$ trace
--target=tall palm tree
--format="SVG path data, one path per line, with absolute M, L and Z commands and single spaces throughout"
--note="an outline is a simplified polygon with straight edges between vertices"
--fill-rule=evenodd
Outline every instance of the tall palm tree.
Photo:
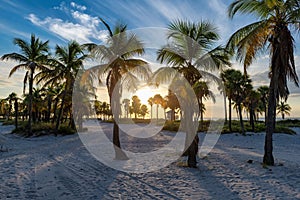
M 255 111 L 256 111 L 259 104 L 260 98 L 261 100 L 260 93 L 258 91 L 251 89 L 251 86 L 247 92 L 247 95 L 245 100 L 243 104 L 247 109 L 250 115 L 250 124 L 252 128 L 252 132 L 256 131 L 255 130 L 255 117 L 256 119 Z
M 237 57 L 244 65 L 245 70 L 250 65 L 257 54 L 264 50 L 267 45 L 269 45 L 270 55 L 270 81 L 268 105 L 267 124 L 265 142 L 265 150 L 263 162 L 268 165 L 274 165 L 273 148 L 272 137 L 274 130 L 276 110 L 276 102 L 281 98 L 287 99 L 289 92 L 287 85 L 287 78 L 293 81 L 298 87 L 298 79 L 295 68 L 294 55 L 294 42 L 292 34 L 289 29 L 292 28 L 299 30 L 299 21 L 300 17 L 299 12 L 299 1 L 291 0 L 235 0 L 230 5 L 228 11 L 229 17 L 233 18 L 237 13 L 248 14 L 254 14 L 259 20 L 236 31 L 231 37 L 227 46 L 230 51 L 237 50 Z
M 61 46 L 57 45 L 55 49 L 55 58 L 51 58 L 49 61 L 49 65 L 51 66 L 51 69 L 47 69 L 36 75 L 39 82 L 44 82 L 44 87 L 51 85 L 55 85 L 58 83 L 64 83 L 64 88 L 62 96 L 61 104 L 56 121 L 55 129 L 58 130 L 60 125 L 63 112 L 66 102 L 67 98 L 71 101 L 72 91 L 76 76 L 79 70 L 83 70 L 83 62 L 87 55 L 83 51 L 83 46 L 79 45 L 76 41 L 70 41 L 66 47 Z M 70 118 L 70 123 L 73 124 L 71 116 Z
M 215 27 L 210 23 L 206 21 L 202 21 L 198 23 L 188 22 L 190 21 L 175 20 L 169 24 L 168 28 L 169 30 L 168 39 L 170 39 L 170 43 L 157 51 L 158 56 L 157 58 L 161 63 L 165 63 L 178 70 L 178 72 L 183 74 L 186 79 L 190 84 L 191 88 L 201 77 L 206 77 L 219 82 L 219 78 L 208 72 L 215 70 L 217 70 L 226 65 L 230 65 L 227 52 L 220 46 L 214 48 L 214 44 L 219 38 Z M 191 145 L 187 148 L 188 158 L 188 166 L 192 167 L 196 167 L 196 163 L 197 147 L 198 136 L 196 135 Z
M 283 121 L 285 119 L 285 115 L 290 115 L 291 107 L 288 105 L 290 104 L 288 104 L 283 101 L 281 101 L 278 105 L 277 103 L 277 107 L 276 107 L 278 111 L 277 114 L 281 114 L 282 116 Z
M 13 42 L 21 49 L 21 53 L 14 53 L 6 54 L 1 57 L 2 60 L 11 59 L 16 61 L 21 64 L 14 66 L 10 72 L 9 77 L 13 75 L 17 70 L 22 69 L 26 70 L 24 81 L 24 93 L 25 91 L 25 87 L 28 80 L 29 84 L 29 102 L 28 109 L 29 113 L 28 126 L 28 135 L 30 136 L 32 133 L 32 97 L 34 77 L 35 72 L 38 71 L 44 70 L 47 62 L 48 56 L 48 52 L 49 48 L 48 45 L 49 41 L 43 42 L 38 38 L 37 39 L 33 33 L 31 37 L 30 43 L 27 42 L 19 38 L 15 38 Z
M 119 136 L 119 128 L 116 122 L 119 116 L 119 110 L 121 95 L 121 88 L 124 88 L 128 90 L 133 90 L 138 88 L 139 79 L 145 80 L 149 78 L 151 71 L 147 63 L 141 59 L 131 58 L 144 53 L 143 45 L 136 35 L 127 33 L 126 30 L 128 25 L 120 24 L 116 25 L 113 31 L 111 28 L 105 21 L 101 19 L 102 23 L 106 26 L 109 35 L 107 39 L 106 44 L 102 45 L 91 44 L 87 44 L 93 55 L 101 60 L 104 64 L 89 69 L 88 72 L 92 74 L 97 74 L 101 77 L 106 76 L 106 84 L 108 91 L 111 107 L 114 112 L 113 115 L 114 119 L 113 134 L 113 142 L 115 150 L 115 159 L 128 159 L 127 155 L 122 151 Z

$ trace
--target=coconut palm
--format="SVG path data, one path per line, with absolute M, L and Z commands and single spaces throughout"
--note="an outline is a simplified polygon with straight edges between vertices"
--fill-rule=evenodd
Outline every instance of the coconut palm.
M 71 100 L 73 84 L 74 84 L 76 76 L 79 70 L 83 70 L 83 62 L 87 55 L 83 51 L 83 47 L 75 41 L 70 41 L 67 47 L 57 45 L 55 49 L 55 58 L 51 58 L 49 61 L 49 65 L 51 65 L 51 69 L 47 69 L 36 75 L 39 82 L 44 82 L 44 87 L 51 85 L 55 85 L 58 83 L 64 83 L 64 88 L 62 96 L 61 104 L 56 121 L 55 129 L 58 130 L 60 125 L 63 113 L 64 108 L 67 100 Z M 70 122 L 72 125 L 72 117 L 70 117 Z
M 33 33 L 31 37 L 30 43 L 16 37 L 13 42 L 21 49 L 21 53 L 12 53 L 3 55 L 1 59 L 3 60 L 10 59 L 15 60 L 21 64 L 14 66 L 10 72 L 9 77 L 13 75 L 17 70 L 22 69 L 26 70 L 24 81 L 24 94 L 25 92 L 25 87 L 28 80 L 29 84 L 29 100 L 28 109 L 29 113 L 28 126 L 28 135 L 30 136 L 32 133 L 32 95 L 33 89 L 34 75 L 36 71 L 44 70 L 47 62 L 48 56 L 47 56 L 49 48 L 48 45 L 49 41 L 43 42 L 38 38 L 37 39 Z
M 288 104 L 283 101 L 281 101 L 276 107 L 278 111 L 277 114 L 281 114 L 282 116 L 283 121 L 285 119 L 285 115 L 290 115 L 291 107 L 288 105 L 290 104 Z
M 267 124 L 265 142 L 265 151 L 263 160 L 264 164 L 270 165 L 274 165 L 272 135 L 274 131 L 276 108 L 276 103 L 280 98 L 287 99 L 289 92 L 287 85 L 287 77 L 298 86 L 298 79 L 295 68 L 294 55 L 294 42 L 292 34 L 289 29 L 292 28 L 299 30 L 299 21 L 300 17 L 299 12 L 299 1 L 291 0 L 251 0 L 235 0 L 230 5 L 228 11 L 230 18 L 233 18 L 237 13 L 248 14 L 253 14 L 257 17 L 258 21 L 248 25 L 236 31 L 231 37 L 227 46 L 230 52 L 231 51 L 237 50 L 237 59 L 243 63 L 245 71 L 255 58 L 257 54 L 264 50 L 267 45 L 269 45 L 270 55 L 270 81 L 268 105 Z
M 128 159 L 126 155 L 122 150 L 119 138 L 119 128 L 116 122 L 119 116 L 120 108 L 120 103 L 122 88 L 129 90 L 133 90 L 137 89 L 139 80 L 145 80 L 149 78 L 151 71 L 146 62 L 140 59 L 132 58 L 134 56 L 144 54 L 143 44 L 139 40 L 135 34 L 130 34 L 126 32 L 127 25 L 119 24 L 112 30 L 110 26 L 105 21 L 101 19 L 102 23 L 106 26 L 109 35 L 106 41 L 106 44 L 102 45 L 88 44 L 89 47 L 94 57 L 99 58 L 104 64 L 92 68 L 87 71 L 88 73 L 95 74 L 95 73 L 101 77 L 105 76 L 106 80 L 105 80 L 108 91 L 111 107 L 114 112 L 113 141 L 116 155 L 116 159 Z
M 215 27 L 211 23 L 204 21 L 198 23 L 188 22 L 190 21 L 174 20 L 168 27 L 169 31 L 168 35 L 168 39 L 170 39 L 170 43 L 159 50 L 157 59 L 162 63 L 165 63 L 176 69 L 180 74 L 181 72 L 192 87 L 199 79 L 204 77 L 209 78 L 218 82 L 219 82 L 219 78 L 208 72 L 215 70 L 217 70 L 226 65 L 230 65 L 227 52 L 220 46 L 214 48 L 214 44 L 219 38 Z M 188 158 L 188 165 L 191 167 L 196 167 L 196 154 L 195 150 L 197 147 L 198 136 L 196 135 L 192 143 L 186 152 L 190 152 Z

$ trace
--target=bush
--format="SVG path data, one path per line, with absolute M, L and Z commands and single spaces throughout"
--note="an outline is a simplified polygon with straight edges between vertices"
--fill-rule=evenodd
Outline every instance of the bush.
M 68 126 L 64 124 L 63 124 L 59 127 L 58 134 L 67 135 L 75 134 L 76 132 L 77 131 Z

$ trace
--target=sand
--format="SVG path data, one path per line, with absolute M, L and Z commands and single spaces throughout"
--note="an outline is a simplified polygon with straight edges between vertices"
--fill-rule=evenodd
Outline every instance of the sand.
M 66 136 L 47 136 L 31 138 L 24 138 L 11 134 L 12 126 L 0 126 L 0 143 L 5 151 L 0 151 L 0 199 L 95 199 L 300 199 L 300 129 L 294 129 L 299 135 L 274 134 L 274 154 L 276 161 L 276 166 L 263 168 L 261 164 L 263 152 L 264 133 L 252 134 L 248 132 L 246 137 L 238 134 L 230 134 L 222 135 L 213 150 L 207 157 L 199 158 L 198 169 L 179 167 L 176 162 L 156 171 L 138 174 L 119 171 L 113 169 L 103 164 L 93 157 L 82 143 L 78 134 Z M 165 131 L 155 137 L 159 142 L 151 144 L 155 147 L 164 144 L 173 133 Z M 131 146 L 142 148 L 149 148 L 149 143 L 139 143 Z M 124 149 L 131 142 L 124 140 Z M 102 124 L 109 130 L 112 126 L 109 124 Z M 204 133 L 200 133 L 200 138 L 204 137 Z M 247 163 L 250 159 L 253 163 Z

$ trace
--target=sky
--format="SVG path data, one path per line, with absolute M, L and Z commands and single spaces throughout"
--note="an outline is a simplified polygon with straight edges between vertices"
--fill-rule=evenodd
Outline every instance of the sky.
M 238 15 L 232 20 L 228 18 L 227 13 L 228 5 L 233 1 L 227 0 L 122 0 L 104 0 L 84 1 L 80 0 L 66 1 L 50 0 L 46 1 L 28 0 L 0 0 L 0 55 L 15 52 L 19 50 L 13 43 L 13 38 L 20 38 L 28 41 L 32 32 L 43 41 L 49 40 L 52 51 L 56 44 L 61 45 L 65 45 L 71 40 L 75 40 L 81 43 L 85 43 L 90 42 L 99 43 L 103 42 L 107 33 L 104 25 L 100 22 L 99 17 L 103 18 L 108 24 L 113 25 L 119 22 L 126 23 L 129 30 L 144 30 L 148 31 L 149 35 L 154 34 L 158 35 L 156 30 L 163 30 L 173 20 L 180 19 L 184 19 L 196 22 L 203 20 L 207 20 L 211 22 L 216 26 L 221 37 L 218 44 L 225 44 L 233 32 L 245 25 L 255 21 L 254 16 Z M 0 98 L 7 97 L 9 93 L 14 92 L 21 94 L 23 86 L 24 71 L 19 71 L 9 78 L 8 77 L 9 72 L 16 63 L 9 61 L 0 61 Z M 269 57 L 267 53 L 262 55 L 248 68 L 255 87 L 262 85 L 268 85 L 269 81 L 268 76 Z M 300 90 L 291 84 L 290 87 L 291 94 L 288 102 L 293 108 L 291 115 L 293 117 L 300 117 Z M 299 66 L 300 62 L 299 41 L 299 35 L 295 34 L 296 48 L 295 56 L 298 74 L 300 70 Z M 157 37 L 153 37 L 150 43 L 155 45 L 150 48 L 157 48 L 161 41 Z M 241 64 L 233 60 L 233 68 L 242 70 Z M 153 55 L 146 55 L 147 58 L 154 62 Z M 87 67 L 92 63 L 86 63 Z M 219 105 L 219 109 L 223 108 Z

